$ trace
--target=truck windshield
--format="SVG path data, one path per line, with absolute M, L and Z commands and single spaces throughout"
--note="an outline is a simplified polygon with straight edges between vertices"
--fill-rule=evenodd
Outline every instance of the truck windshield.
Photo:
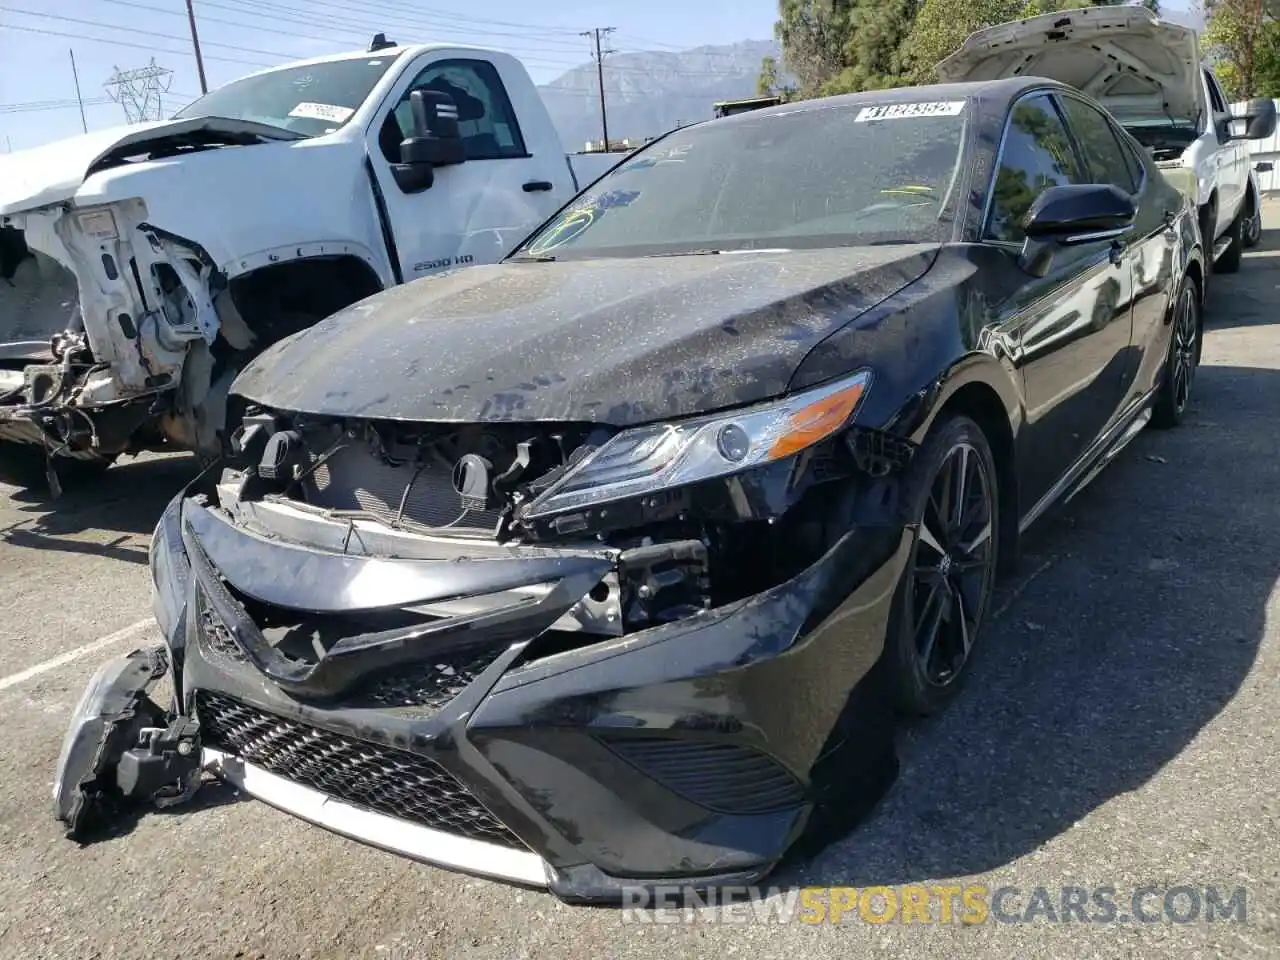
M 251 76 L 232 82 L 205 95 L 175 114 L 174 118 L 218 117 L 256 122 L 286 129 L 311 137 L 331 132 L 343 125 L 363 102 L 397 57 L 399 53 L 390 53 L 291 67 Z
M 770 248 L 851 246 L 890 242 L 939 242 L 951 238 L 950 198 L 963 167 L 967 102 L 917 103 L 886 97 L 841 104 L 797 106 L 783 113 L 753 112 L 676 131 L 626 160 L 530 237 L 513 255 L 519 258 L 552 256 L 558 259 L 713 252 Z

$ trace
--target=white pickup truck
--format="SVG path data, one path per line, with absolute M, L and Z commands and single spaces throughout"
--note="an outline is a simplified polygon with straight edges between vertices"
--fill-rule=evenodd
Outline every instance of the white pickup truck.
M 397 46 L 378 36 L 366 51 L 302 61 L 257 73 L 216 89 L 167 120 L 92 133 L 0 158 L 0 284 L 0 398 L 0 481 L 35 486 L 100 470 L 121 454 L 159 448 L 219 453 L 226 412 L 226 389 L 243 364 L 266 346 L 382 289 L 463 266 L 496 261 L 621 157 L 616 154 L 567 155 L 531 77 L 516 58 L 494 50 L 446 45 Z M 33 283 L 44 283 L 61 314 L 32 320 Z
M 1212 70 L 1201 62 L 1197 36 L 1193 30 L 1158 18 L 1143 6 L 1097 6 L 1046 14 L 981 30 L 969 36 L 960 49 L 937 65 L 938 76 L 945 81 L 992 79 L 1011 76 L 1042 76 L 1075 86 L 1105 107 L 1125 129 L 1151 152 L 1159 167 L 1199 205 L 1201 231 L 1213 251 L 1213 269 L 1226 274 L 1238 270 L 1248 228 L 1260 206 L 1246 141 L 1269 138 L 1276 126 L 1276 104 L 1260 97 L 1232 111 Z

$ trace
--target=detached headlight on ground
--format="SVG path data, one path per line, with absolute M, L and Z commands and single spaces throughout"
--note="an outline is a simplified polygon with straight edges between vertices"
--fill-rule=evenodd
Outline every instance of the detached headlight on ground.
M 789 457 L 827 438 L 849 423 L 871 381 L 871 371 L 865 369 L 855 374 L 775 402 L 681 422 L 651 425 L 623 431 L 584 459 L 529 505 L 524 516 L 535 518 L 620 500 L 735 473 Z

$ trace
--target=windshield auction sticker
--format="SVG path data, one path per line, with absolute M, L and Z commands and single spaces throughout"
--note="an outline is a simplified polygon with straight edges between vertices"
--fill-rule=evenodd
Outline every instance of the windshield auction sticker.
M 855 122 L 865 122 L 881 120 L 947 116 L 958 116 L 965 106 L 965 101 L 951 101 L 949 102 L 924 102 L 891 104 L 863 107 L 855 117 Z
M 309 102 L 301 102 L 288 113 L 290 117 L 313 119 L 338 123 L 345 122 L 355 111 L 351 108 L 328 104 Z

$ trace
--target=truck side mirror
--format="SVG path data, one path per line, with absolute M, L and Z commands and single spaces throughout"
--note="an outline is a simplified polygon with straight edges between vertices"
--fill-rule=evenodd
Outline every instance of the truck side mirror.
M 401 190 L 407 193 L 420 192 L 433 186 L 435 167 L 459 164 L 465 161 L 465 148 L 458 126 L 458 107 L 449 95 L 436 90 L 423 88 L 412 91 L 409 97 L 411 132 L 400 144 L 400 163 L 391 165 L 393 176 Z
M 1264 97 L 1249 100 L 1239 109 L 1232 112 L 1230 128 L 1233 139 L 1261 140 L 1270 137 L 1275 131 L 1277 123 L 1277 112 L 1274 100 Z

